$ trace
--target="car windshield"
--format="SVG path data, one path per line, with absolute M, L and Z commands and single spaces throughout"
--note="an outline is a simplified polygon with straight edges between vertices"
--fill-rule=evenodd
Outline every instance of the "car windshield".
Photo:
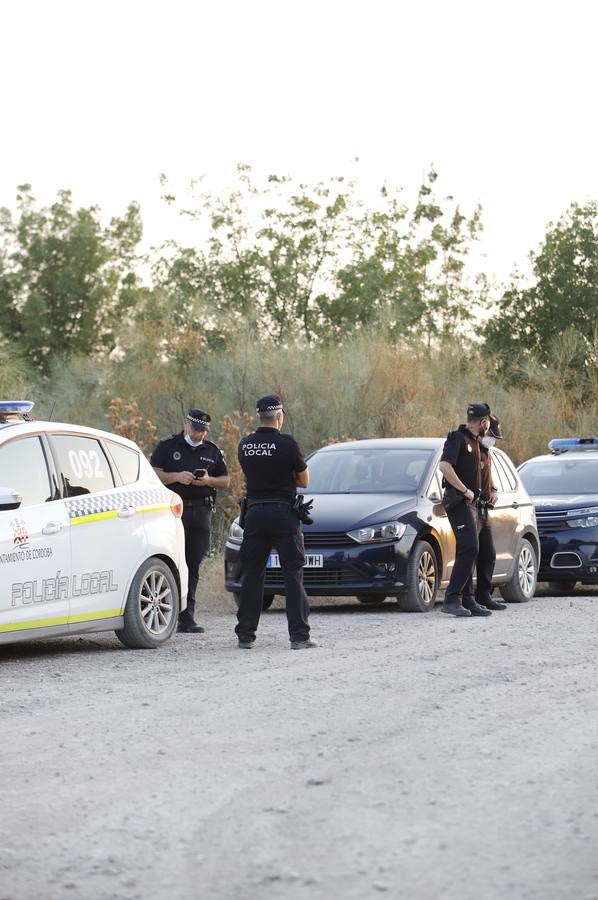
M 525 464 L 518 472 L 528 493 L 533 496 L 560 494 L 598 494 L 598 457 L 585 459 L 572 459 L 563 454 L 563 456 Z
M 347 493 L 416 493 L 420 482 L 432 455 L 433 450 L 408 448 L 368 449 L 342 449 L 317 452 L 309 459 L 310 482 L 308 492 L 318 494 Z

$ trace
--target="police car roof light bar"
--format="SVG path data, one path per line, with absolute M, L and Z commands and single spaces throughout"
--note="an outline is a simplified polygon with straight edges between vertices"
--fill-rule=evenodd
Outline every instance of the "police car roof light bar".
M 554 453 L 562 453 L 571 450 L 598 450 L 598 437 L 594 438 L 568 438 L 552 439 L 548 444 L 550 451 Z
M 0 416 L 5 415 L 19 415 L 26 419 L 34 405 L 34 402 L 30 401 L 20 401 L 0 401 Z

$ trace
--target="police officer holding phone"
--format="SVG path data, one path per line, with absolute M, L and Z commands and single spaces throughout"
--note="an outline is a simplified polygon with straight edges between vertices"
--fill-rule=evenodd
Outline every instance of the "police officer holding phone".
M 491 411 L 488 403 L 473 403 L 467 407 L 467 423 L 460 425 L 458 429 L 448 433 L 439 465 L 443 478 L 444 495 L 443 502 L 456 542 L 455 560 L 445 595 L 442 612 L 458 617 L 490 616 L 492 611 L 476 602 L 473 590 L 473 574 L 479 550 L 479 535 L 481 524 L 479 509 L 479 501 L 483 491 L 481 441 L 489 426 Z
M 185 534 L 185 553 L 189 576 L 187 607 L 179 616 L 178 631 L 188 633 L 202 633 L 206 630 L 195 621 L 195 597 L 199 576 L 199 568 L 209 549 L 212 512 L 215 506 L 216 491 L 229 487 L 230 480 L 222 452 L 217 445 L 205 438 L 210 428 L 211 416 L 200 408 L 190 408 L 183 422 L 183 431 L 161 440 L 152 453 L 150 461 L 161 482 L 180 495 L 184 503 L 182 520 Z
M 297 507 L 297 486 L 307 488 L 309 481 L 308 466 L 295 439 L 289 434 L 280 433 L 285 415 L 281 397 L 273 393 L 258 400 L 256 406 L 260 424 L 256 431 L 240 440 L 237 454 L 247 483 L 246 510 L 243 523 L 244 535 L 240 553 L 243 574 L 236 632 L 239 648 L 247 650 L 253 646 L 262 609 L 265 569 L 271 550 L 277 550 L 285 583 L 286 609 L 291 649 L 307 649 L 317 646 L 310 638 L 309 603 L 303 586 L 304 544 Z

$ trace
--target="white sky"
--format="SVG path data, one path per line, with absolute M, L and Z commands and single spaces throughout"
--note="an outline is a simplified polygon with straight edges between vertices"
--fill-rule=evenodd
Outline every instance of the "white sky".
M 40 202 L 50 202 L 60 187 L 72 187 L 78 204 L 98 203 L 107 215 L 120 214 L 131 199 L 141 202 L 148 243 L 177 235 L 177 220 L 160 202 L 159 173 L 164 171 L 178 184 L 201 174 L 214 189 L 232 181 L 236 162 L 251 163 L 258 174 L 285 173 L 310 181 L 336 174 L 355 174 L 354 157 L 360 157 L 358 172 L 367 192 L 386 179 L 413 194 L 432 161 L 440 174 L 440 187 L 470 208 L 477 200 L 483 204 L 485 269 L 505 279 L 515 263 L 525 267 L 528 250 L 537 248 L 549 220 L 558 218 L 570 203 L 598 197 L 596 76 L 598 5 L 594 0 L 500 0 L 368 0 L 219 0 L 209 3 L 198 0 L 101 0 L 14 0 L 0 7 L 0 74 L 2 87 L 0 205 L 13 206 L 16 184 L 30 181 Z

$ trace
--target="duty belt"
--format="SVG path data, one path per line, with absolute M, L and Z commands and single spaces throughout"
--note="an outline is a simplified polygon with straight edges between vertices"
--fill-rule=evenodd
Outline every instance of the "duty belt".
M 189 507 L 198 506 L 213 506 L 213 501 L 211 497 L 201 497 L 203 498 L 191 499 L 183 499 L 183 505 Z
M 283 499 L 248 499 L 247 503 L 249 507 L 260 504 L 281 504 L 287 506 L 291 506 L 291 501 Z

